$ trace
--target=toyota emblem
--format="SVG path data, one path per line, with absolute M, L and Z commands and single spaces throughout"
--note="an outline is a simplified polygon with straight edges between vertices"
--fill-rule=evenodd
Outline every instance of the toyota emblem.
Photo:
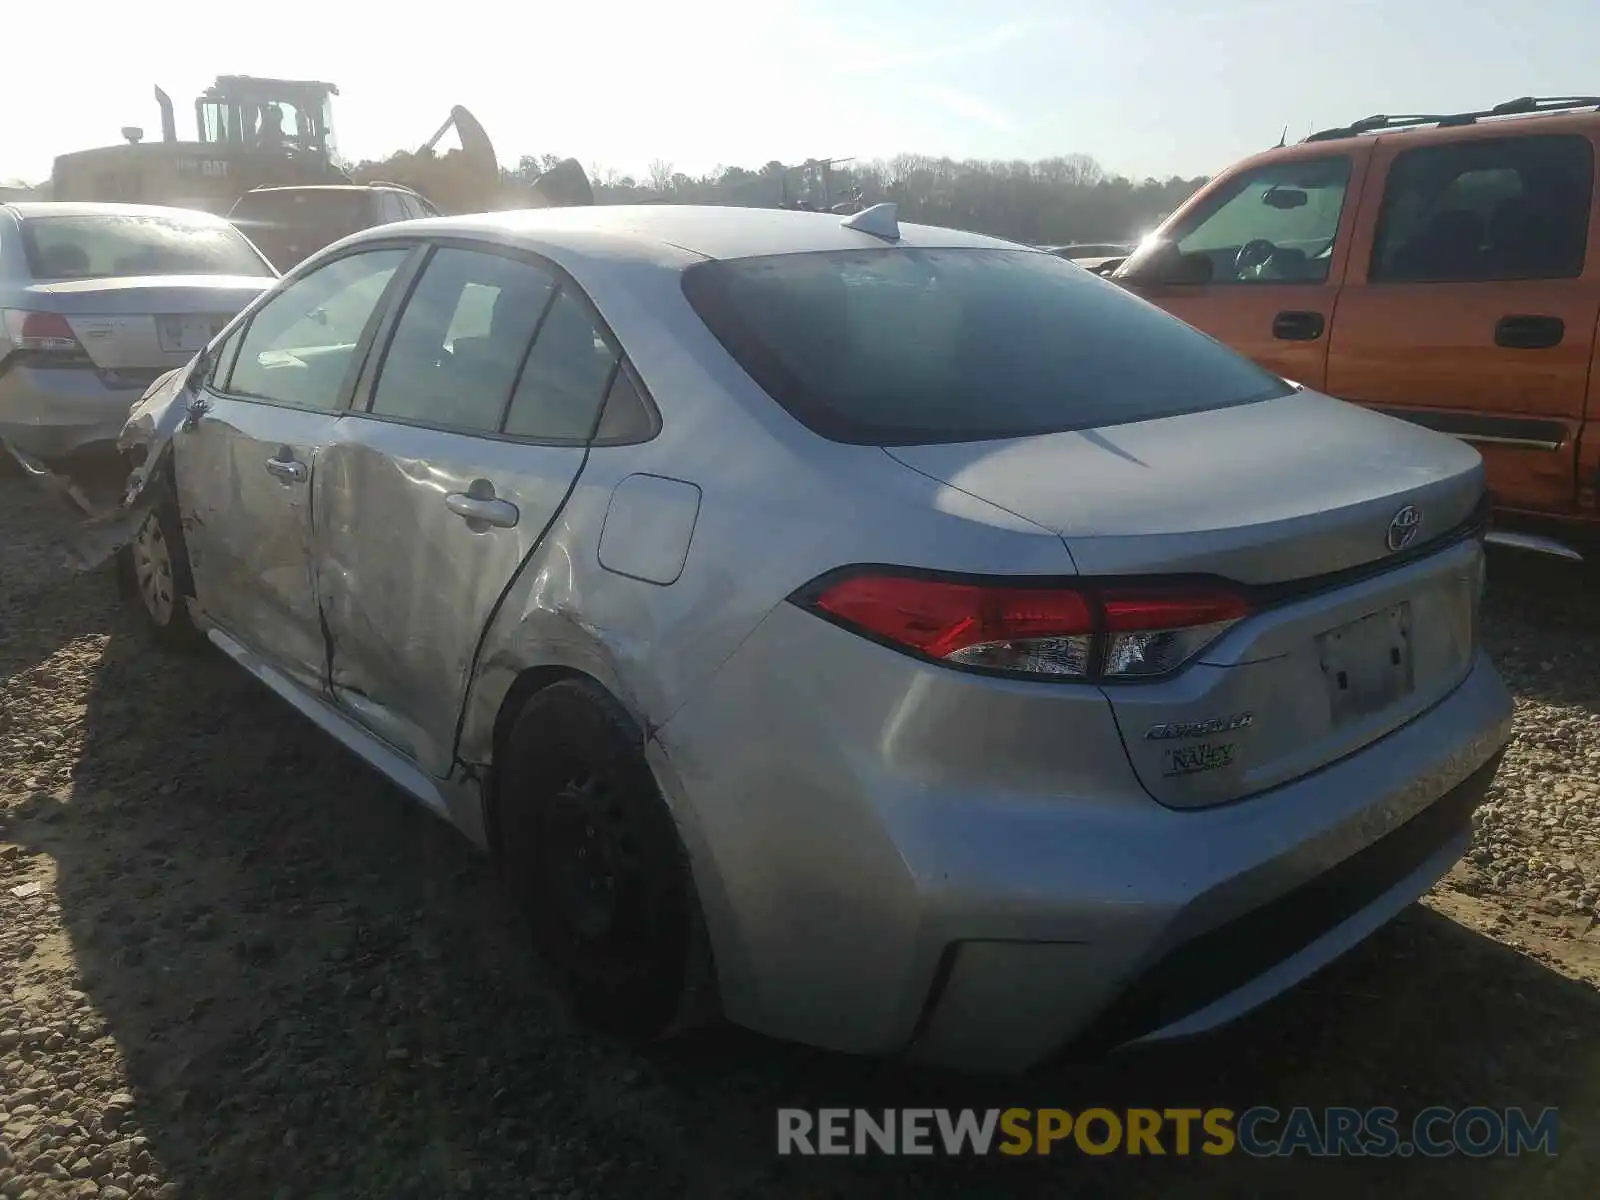
M 1421 510 L 1413 505 L 1406 505 L 1396 512 L 1388 524 L 1386 532 L 1386 544 L 1389 552 L 1399 552 L 1412 542 L 1421 526 L 1422 518 Z

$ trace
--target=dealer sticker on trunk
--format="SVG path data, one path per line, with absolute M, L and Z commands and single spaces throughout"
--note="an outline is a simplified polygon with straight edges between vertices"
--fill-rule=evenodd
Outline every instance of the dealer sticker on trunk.
M 1198 743 L 1175 747 L 1163 752 L 1164 765 L 1163 776 L 1168 777 L 1183 776 L 1222 769 L 1230 766 L 1234 763 L 1235 743 Z

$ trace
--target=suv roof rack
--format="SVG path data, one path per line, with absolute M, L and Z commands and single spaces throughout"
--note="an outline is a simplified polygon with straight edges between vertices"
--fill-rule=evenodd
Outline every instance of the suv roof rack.
M 1302 140 L 1307 143 L 1335 140 L 1371 133 L 1420 127 L 1429 125 L 1442 128 L 1472 125 L 1481 119 L 1546 114 L 1589 108 L 1600 111 L 1600 96 L 1537 97 L 1525 96 L 1496 105 L 1489 109 L 1449 114 L 1374 115 L 1357 120 L 1346 126 L 1319 131 Z
M 405 184 L 386 180 L 372 179 L 358 186 L 385 188 L 402 191 L 418 197 L 422 195 L 414 188 Z

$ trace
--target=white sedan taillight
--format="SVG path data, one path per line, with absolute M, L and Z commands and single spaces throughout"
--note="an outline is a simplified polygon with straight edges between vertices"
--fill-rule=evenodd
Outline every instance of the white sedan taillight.
M 67 319 L 57 313 L 7 309 L 0 311 L 8 341 L 14 349 L 55 357 L 78 358 L 84 356 L 84 351 Z

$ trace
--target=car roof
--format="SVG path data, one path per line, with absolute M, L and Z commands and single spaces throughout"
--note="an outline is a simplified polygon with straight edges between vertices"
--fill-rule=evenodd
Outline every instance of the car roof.
M 223 217 L 201 210 L 164 206 L 101 202 L 16 201 L 2 205 L 19 220 L 50 217 L 77 216 L 133 216 L 162 217 L 199 224 L 227 224 Z
M 731 259 L 770 255 L 894 246 L 907 247 L 1033 249 L 1016 243 L 975 233 L 910 223 L 899 225 L 900 238 L 892 243 L 843 224 L 847 218 L 834 214 L 777 209 L 684 205 L 597 206 L 533 209 L 460 217 L 432 218 L 405 223 L 407 231 L 440 235 L 458 233 L 539 251 L 561 248 L 580 254 L 610 255 L 627 249 L 664 260 L 681 260 L 684 251 L 705 259 Z M 381 227 L 359 236 L 383 236 Z
M 376 190 L 389 190 L 412 191 L 407 187 L 396 184 L 375 182 L 370 184 L 321 184 L 264 186 L 253 188 L 246 192 L 244 196 L 267 194 L 314 192 L 366 192 Z

